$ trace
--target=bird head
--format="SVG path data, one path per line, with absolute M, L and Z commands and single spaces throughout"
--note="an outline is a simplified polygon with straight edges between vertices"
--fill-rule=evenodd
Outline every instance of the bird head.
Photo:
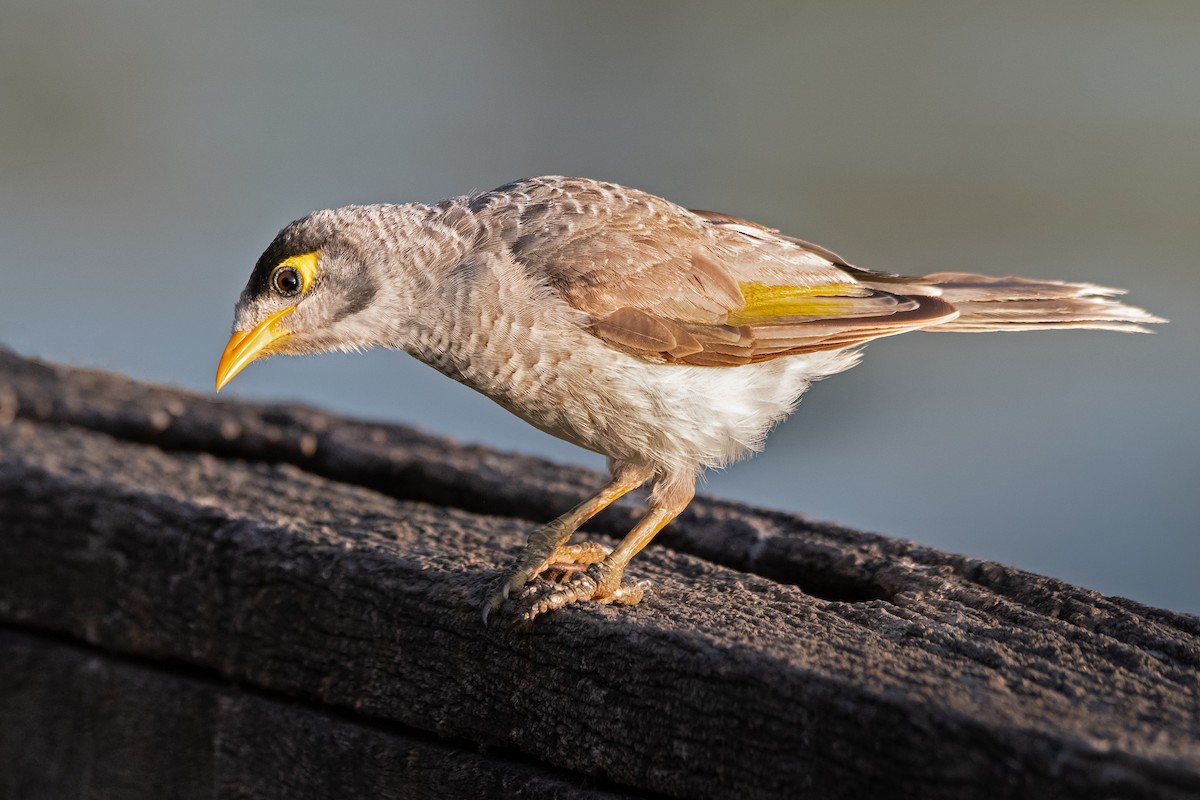
M 276 354 L 300 354 L 363 348 L 373 345 L 370 327 L 354 316 L 371 305 L 378 289 L 360 233 L 363 229 L 348 218 L 353 209 L 316 212 L 287 226 L 277 235 L 258 260 L 236 306 L 233 332 L 219 362 L 215 382 L 218 391 L 251 362 Z

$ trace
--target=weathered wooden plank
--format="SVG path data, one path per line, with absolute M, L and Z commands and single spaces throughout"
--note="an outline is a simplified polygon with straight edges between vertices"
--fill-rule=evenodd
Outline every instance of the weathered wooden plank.
M 4 664 L 0 697 L 0 797 L 27 800 L 162 800 L 262 800 L 307 797 L 395 800 L 497 797 L 602 800 L 626 796 L 592 787 L 581 777 L 499 754 L 480 755 L 469 743 L 444 742 L 414 731 L 257 692 L 198 673 L 134 661 L 50 637 L 0 627 L 0 663 Z
M 510 517 L 538 516 L 586 483 L 586 472 L 556 472 L 539 497 L 537 473 L 550 465 L 421 439 L 409 449 L 403 430 L 340 422 L 317 412 L 224 404 L 92 373 L 10 361 L 0 400 L 0 564 L 0 618 L 62 633 L 126 652 L 202 665 L 232 679 L 470 741 L 505 745 L 561 767 L 676 796 L 1097 796 L 1189 796 L 1200 792 L 1200 620 L 1097 595 L 1047 578 L 792 517 L 709 501 L 681 525 L 675 544 L 761 575 L 739 572 L 659 547 L 648 550 L 634 570 L 655 580 L 656 594 L 634 609 L 570 608 L 520 633 L 483 629 L 474 613 L 486 579 L 517 545 L 529 523 L 388 498 L 349 482 L 420 495 L 431 484 L 440 503 L 488 508 L 494 495 Z M 346 481 L 324 479 L 290 465 L 240 464 L 233 454 L 296 463 L 333 477 L 344 466 Z M 416 463 L 404 487 L 382 480 L 390 457 Z M 100 429 L 134 440 L 220 454 L 166 452 L 56 423 Z M 232 441 L 218 435 L 224 414 L 254 431 Z M 814 596 L 811 577 L 818 568 L 836 576 Z M 316 446 L 298 443 L 320 431 Z

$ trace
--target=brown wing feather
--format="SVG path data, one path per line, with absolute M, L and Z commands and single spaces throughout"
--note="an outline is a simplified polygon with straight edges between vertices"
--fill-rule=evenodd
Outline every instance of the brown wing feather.
M 627 351 L 663 353 L 674 359 L 681 359 L 702 351 L 704 347 L 696 338 L 679 324 L 658 318 L 638 309 L 624 307 L 594 322 L 591 329 L 596 336 Z
M 516 223 L 506 227 L 506 238 L 515 258 L 554 287 L 569 304 L 591 317 L 591 332 L 614 347 L 646 359 L 696 365 L 733 366 L 801 353 L 846 347 L 952 319 L 957 312 L 936 297 L 941 291 L 917 279 L 859 270 L 828 251 L 736 217 L 709 212 L 692 212 L 655 196 L 611 184 L 581 179 L 541 178 L 504 187 L 506 212 L 516 214 Z M 743 288 L 793 288 L 803 300 L 750 307 Z
M 722 226 L 727 230 L 740 231 L 765 238 L 773 238 L 787 242 L 819 258 L 823 259 L 852 276 L 864 286 L 907 295 L 911 294 L 941 296 L 941 289 L 928 277 L 916 277 L 878 271 L 853 265 L 833 251 L 802 239 L 784 234 L 779 231 L 748 220 L 721 213 L 692 209 L 693 213 L 715 226 Z

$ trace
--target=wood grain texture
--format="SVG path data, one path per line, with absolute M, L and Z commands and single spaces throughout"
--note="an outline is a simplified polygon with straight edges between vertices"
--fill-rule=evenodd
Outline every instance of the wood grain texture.
M 1200 619 L 1112 598 L 997 564 L 949 555 L 909 543 L 722 502 L 702 501 L 631 568 L 654 582 L 652 594 L 637 608 L 573 607 L 538 620 L 524 632 L 482 627 L 476 610 L 486 588 L 530 528 L 588 492 L 598 476 L 532 459 L 461 446 L 405 429 L 349 422 L 309 409 L 223 403 L 102 373 L 38 364 L 0 353 L 0 621 L 152 661 L 207 670 L 213 676 L 315 708 L 511 753 L 557 772 L 601 778 L 620 790 L 683 797 L 1192 797 L 1200 795 Z M 600 532 L 619 530 L 633 512 L 626 506 L 598 521 Z
M 395 800 L 496 797 L 609 800 L 630 796 L 596 788 L 593 781 L 500 753 L 480 754 L 467 742 L 442 741 L 397 725 L 377 722 L 245 688 L 195 670 L 182 671 L 122 657 L 63 640 L 0 627 L 0 655 L 6 678 L 0 689 L 0 797 L 69 799 L 158 797 L 173 800 L 218 800 L 314 797 Z

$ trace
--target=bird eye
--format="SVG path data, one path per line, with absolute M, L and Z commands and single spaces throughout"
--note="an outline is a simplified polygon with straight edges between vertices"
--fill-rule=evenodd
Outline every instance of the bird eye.
M 302 279 L 297 269 L 290 266 L 280 266 L 275 269 L 272 275 L 272 285 L 277 292 L 284 296 L 290 297 L 298 294 L 302 286 Z

